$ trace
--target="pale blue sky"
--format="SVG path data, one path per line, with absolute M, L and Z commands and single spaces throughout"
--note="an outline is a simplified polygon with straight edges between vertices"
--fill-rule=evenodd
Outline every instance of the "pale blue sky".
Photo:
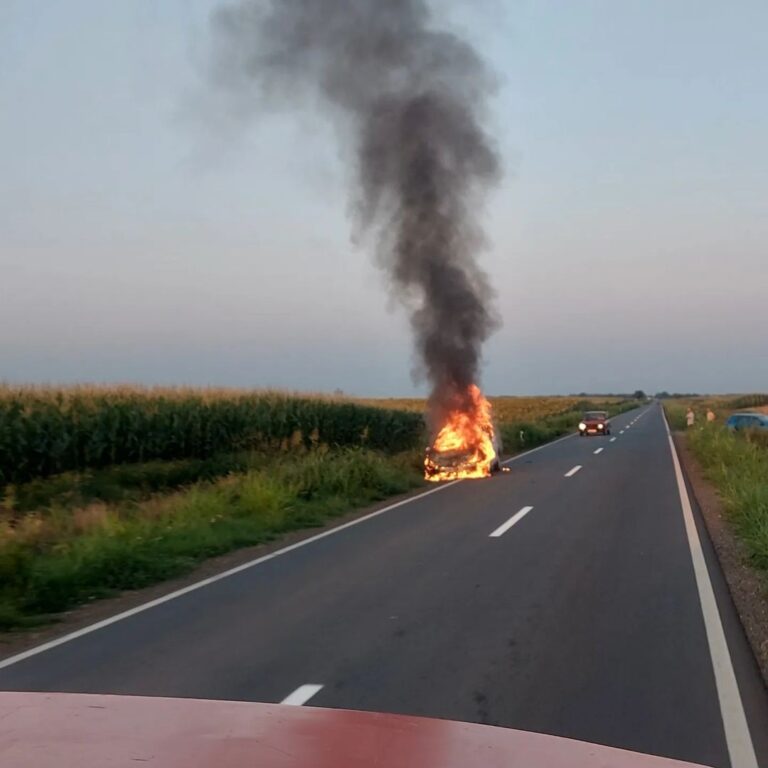
M 214 0 L 0 0 L 0 379 L 16 381 L 117 381 L 267 386 L 373 394 L 410 394 L 411 344 L 404 314 L 387 295 L 373 260 L 350 244 L 344 167 L 332 129 L 310 112 L 266 119 L 247 132 L 238 131 L 204 87 L 208 19 Z M 765 390 L 768 386 L 768 358 L 762 338 L 768 317 L 768 98 L 768 4 L 762 0 L 489 0 L 436 2 L 484 51 L 502 78 L 492 120 L 507 171 L 486 215 L 492 248 L 481 257 L 495 284 L 503 325 L 485 349 L 484 384 L 493 393 L 547 393 L 638 388 L 715 391 Z

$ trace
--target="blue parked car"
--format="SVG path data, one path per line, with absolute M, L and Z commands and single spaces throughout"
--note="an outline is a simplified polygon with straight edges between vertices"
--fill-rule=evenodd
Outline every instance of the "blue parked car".
M 768 431 L 768 415 L 760 413 L 737 413 L 730 416 L 725 424 L 729 429 L 734 430 L 764 429 Z

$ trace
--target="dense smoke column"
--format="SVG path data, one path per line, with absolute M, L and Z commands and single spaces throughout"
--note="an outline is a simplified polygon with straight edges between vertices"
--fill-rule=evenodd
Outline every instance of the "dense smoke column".
M 217 83 L 240 97 L 242 103 L 296 106 L 309 100 L 326 108 L 340 121 L 341 135 L 355 169 L 354 209 L 357 227 L 375 235 L 379 258 L 394 290 L 410 310 L 418 357 L 433 390 L 430 399 L 431 428 L 438 429 L 447 410 L 472 408 L 466 388 L 478 380 L 482 345 L 494 328 L 493 293 L 475 258 L 485 243 L 478 223 L 484 191 L 499 177 L 499 162 L 482 124 L 485 103 L 494 85 L 479 57 L 469 45 L 454 35 L 432 29 L 429 10 L 424 0 L 251 0 L 223 8 L 214 17 Z

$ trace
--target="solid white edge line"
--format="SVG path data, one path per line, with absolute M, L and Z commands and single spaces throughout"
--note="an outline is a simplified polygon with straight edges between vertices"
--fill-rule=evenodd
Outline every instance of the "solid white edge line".
M 0 661 L 0 670 L 31 657 L 153 608 L 273 559 L 287 553 L 374 518 L 387 512 L 443 490 L 462 481 L 457 480 L 441 484 L 424 492 L 387 506 L 362 517 L 353 520 L 240 565 L 167 594 L 158 598 L 125 611 Z
M 565 474 L 564 477 L 569 478 L 573 476 L 577 473 L 582 469 L 582 465 L 577 465 Z
M 279 703 L 283 705 L 296 706 L 302 706 L 320 691 L 325 686 L 318 684 L 306 684 L 299 687 Z
M 202 588 L 297 549 L 374 518 L 387 512 L 448 488 L 463 481 L 457 480 L 441 484 L 415 496 L 410 497 L 358 518 L 235 567 L 120 613 L 9 657 L 0 661 L 0 669 L 8 667 L 51 649 L 89 634 Z M 508 464 L 570 438 L 575 437 L 574 433 L 507 459 L 502 464 Z
M 533 506 L 525 506 L 509 519 L 490 534 L 489 537 L 500 537 L 520 520 L 533 510 Z
M 599 448 L 594 451 L 594 455 L 598 455 L 602 453 L 604 450 L 604 448 L 602 447 L 600 448 Z
M 716 684 L 727 747 L 732 768 L 759 768 L 736 678 L 712 584 L 709 575 L 679 459 L 666 416 L 662 410 L 663 417 L 668 439 L 695 577 Z

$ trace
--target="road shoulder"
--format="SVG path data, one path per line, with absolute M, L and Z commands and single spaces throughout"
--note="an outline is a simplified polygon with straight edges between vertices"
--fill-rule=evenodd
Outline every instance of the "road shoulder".
M 30 628 L 0 632 L 0 660 L 61 637 L 214 576 L 292 545 L 376 512 L 384 508 L 423 494 L 427 488 L 421 486 L 411 491 L 390 497 L 373 504 L 357 508 L 337 517 L 330 518 L 323 525 L 293 530 L 276 536 L 273 540 L 252 546 L 238 549 L 206 560 L 184 575 L 143 588 L 129 591 L 81 605 L 56 615 L 53 622 Z
M 716 489 L 704 476 L 702 469 L 691 453 L 686 443 L 685 435 L 676 433 L 673 437 L 687 477 L 701 512 L 746 635 L 761 671 L 764 682 L 768 687 L 768 585 L 764 576 L 749 564 L 746 549 L 727 523 L 724 507 Z

